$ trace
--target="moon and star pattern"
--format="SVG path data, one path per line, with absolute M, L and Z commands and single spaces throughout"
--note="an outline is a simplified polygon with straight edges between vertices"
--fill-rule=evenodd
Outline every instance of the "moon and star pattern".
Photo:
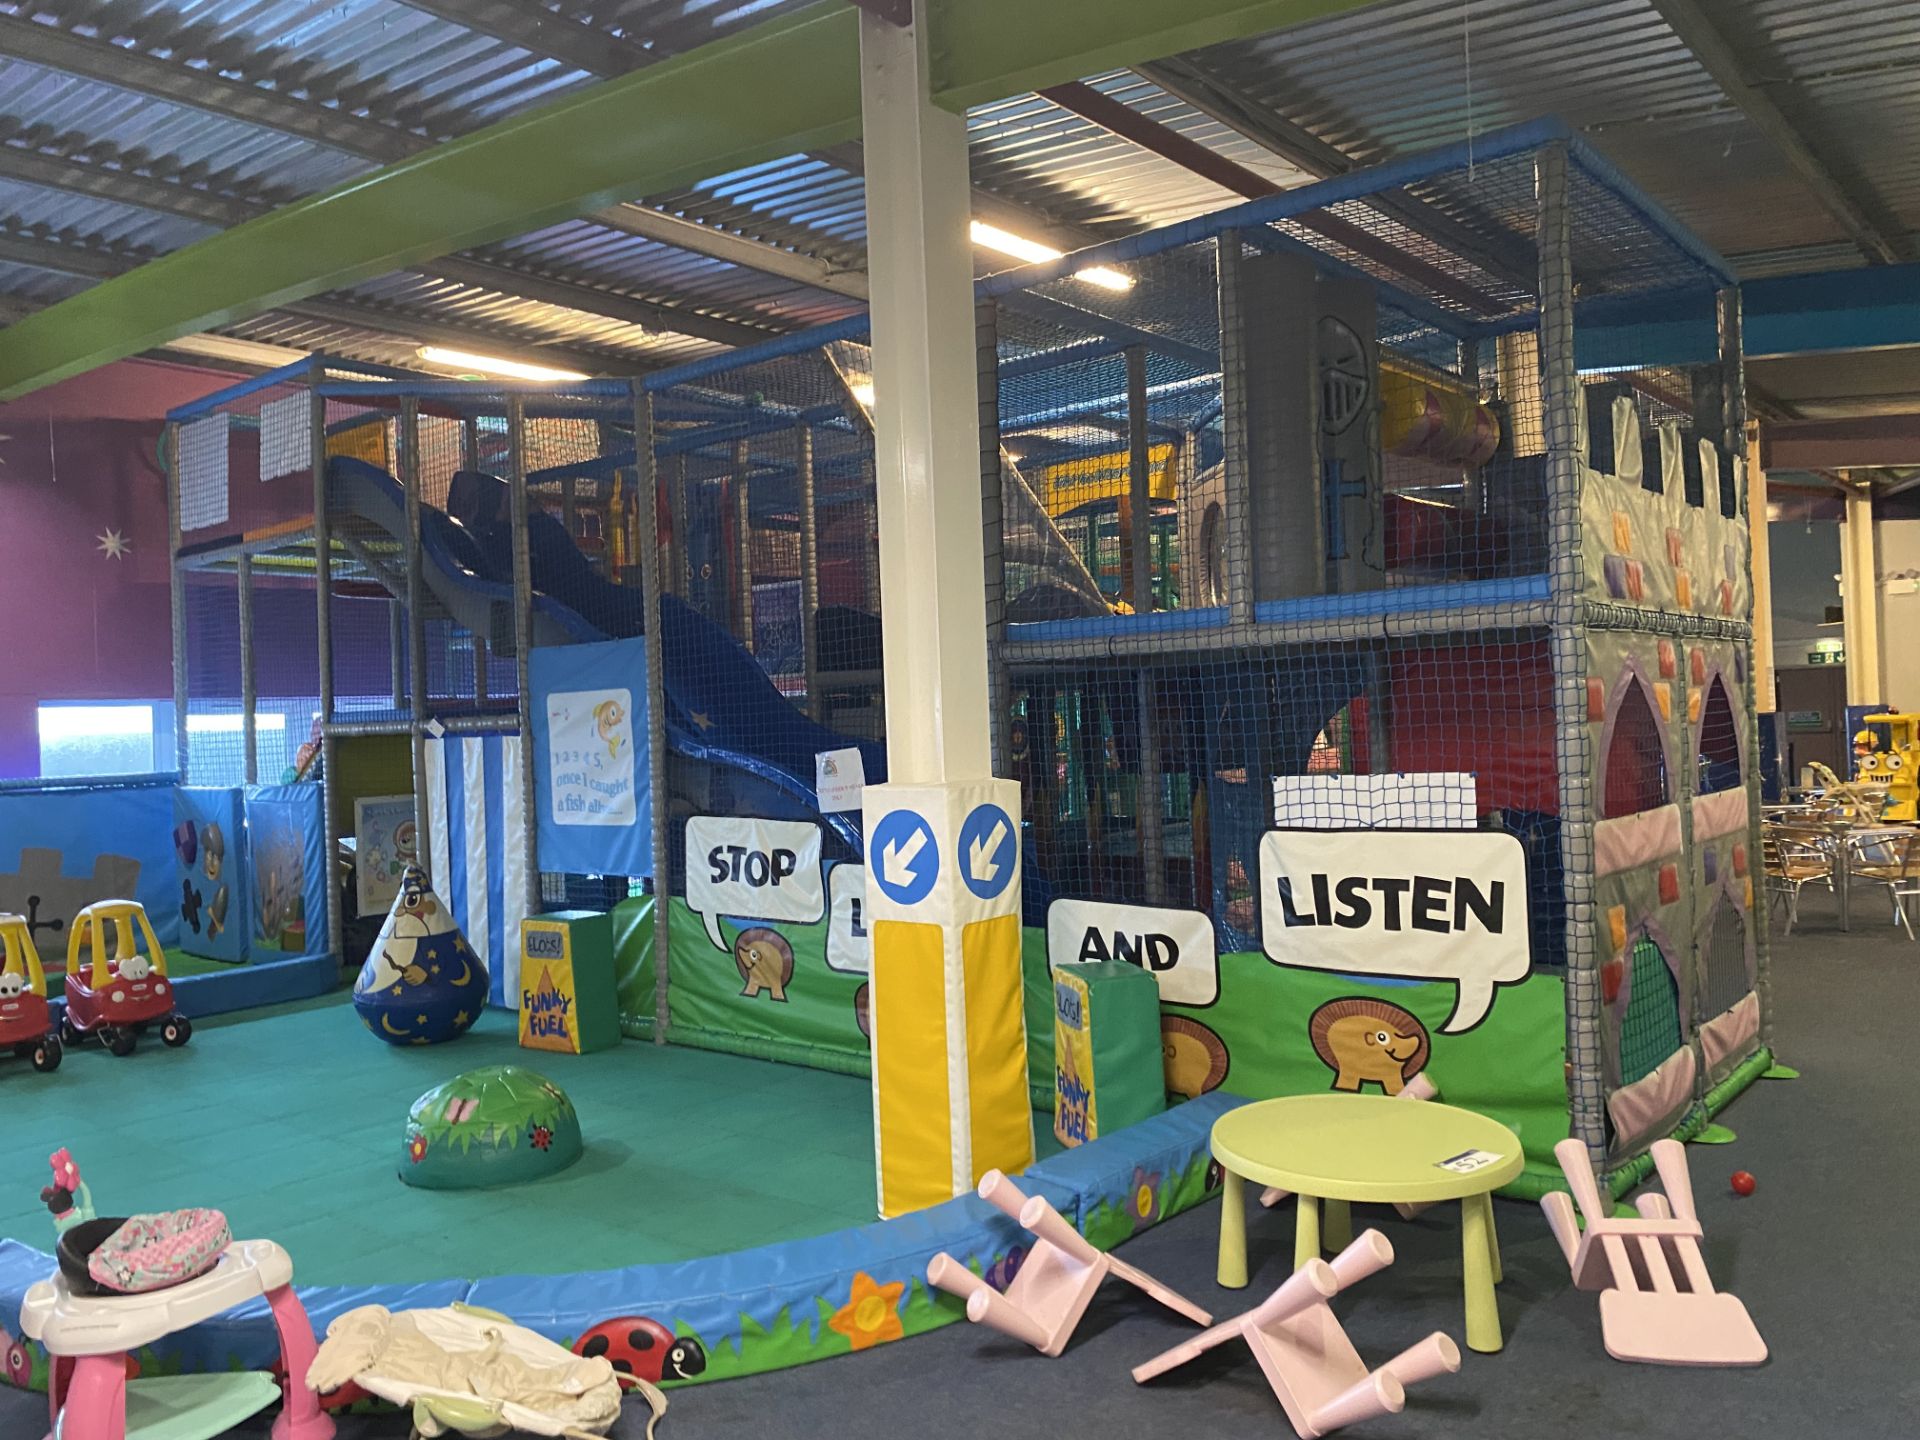
M 427 1045 L 455 1039 L 471 1026 L 488 1000 L 489 974 L 419 867 L 409 866 L 403 873 L 400 889 L 354 985 L 354 1004 L 368 1030 L 393 1045 Z

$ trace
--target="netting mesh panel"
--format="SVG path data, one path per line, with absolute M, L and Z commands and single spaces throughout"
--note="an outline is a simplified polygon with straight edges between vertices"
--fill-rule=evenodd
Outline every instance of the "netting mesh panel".
M 253 647 L 256 676 L 256 749 L 259 780 L 275 784 L 299 768 L 300 748 L 317 737 L 319 713 L 319 681 L 316 595 L 309 547 L 302 544 L 255 557 L 253 568 Z
M 1701 709 L 1696 756 L 1695 793 L 1706 794 L 1741 788 L 1746 783 L 1742 771 L 1742 746 L 1743 718 L 1736 713 L 1725 679 L 1716 674 L 1709 683 Z
M 190 572 L 184 577 L 188 710 L 186 722 L 187 754 L 183 766 L 187 782 L 196 785 L 239 785 L 246 781 L 244 744 L 238 587 L 236 575 L 230 572 Z
M 331 565 L 330 616 L 334 720 L 352 723 L 404 721 L 412 713 L 406 690 L 405 543 L 380 522 L 382 517 L 330 501 Z M 388 477 L 398 468 L 398 416 L 396 403 L 327 398 L 323 400 L 329 462 L 340 456 L 359 461 Z
M 1643 934 L 1633 943 L 1629 1003 L 1619 1031 L 1619 1060 L 1621 1085 L 1631 1085 L 1647 1076 L 1683 1045 L 1677 983 L 1657 943 Z
M 180 488 L 183 545 L 189 546 L 295 521 L 311 514 L 313 493 L 311 465 L 312 417 L 311 393 L 302 381 L 287 381 L 239 397 L 175 428 L 176 463 Z
M 1472 792 L 1465 824 L 1516 834 L 1525 853 L 1535 965 L 1563 964 L 1550 672 L 1538 633 L 1476 636 L 1470 640 L 1392 639 L 1356 629 L 1351 640 L 1265 646 L 1243 638 L 1196 654 L 1192 635 L 1180 635 L 1160 653 L 1141 652 L 1118 664 L 1021 643 L 1012 664 L 1012 774 L 1021 784 L 1029 838 L 1028 923 L 1041 923 L 1051 898 L 1078 898 L 1195 908 L 1212 916 L 1222 950 L 1258 950 L 1257 855 L 1260 836 L 1275 825 L 1276 780 L 1314 774 L 1450 773 L 1453 779 L 1409 792 L 1416 807 Z M 1348 824 L 1363 824 L 1358 798 Z
M 1720 1015 L 1744 998 L 1753 988 L 1747 952 L 1747 921 L 1740 911 L 1723 897 L 1715 896 L 1711 902 L 1714 907 L 1711 923 L 1702 953 L 1702 1019 L 1710 1019 Z

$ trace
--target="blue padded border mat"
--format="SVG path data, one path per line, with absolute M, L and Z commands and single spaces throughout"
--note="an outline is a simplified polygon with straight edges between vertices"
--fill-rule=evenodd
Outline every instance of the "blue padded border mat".
M 397 1310 L 463 1302 L 498 1311 L 565 1345 L 604 1319 L 645 1314 L 701 1338 L 709 1350 L 740 1344 L 744 1320 L 771 1331 L 784 1313 L 796 1330 L 825 1331 L 825 1309 L 847 1296 L 858 1274 L 880 1284 L 906 1282 L 903 1299 L 925 1289 L 925 1269 L 940 1250 L 984 1270 L 1020 1242 L 1026 1232 L 995 1208 L 970 1194 L 907 1216 L 800 1240 L 686 1261 L 556 1276 L 510 1276 L 389 1286 L 300 1286 L 298 1291 L 318 1336 L 343 1312 L 370 1303 Z M 1083 1233 L 1130 1203 L 1141 1173 L 1164 1177 L 1160 1194 L 1171 1202 L 1133 1221 L 1129 1233 L 1212 1197 L 1214 1185 L 1176 1184 L 1210 1162 L 1209 1137 L 1215 1119 L 1247 1101 L 1216 1091 L 1030 1167 L 1016 1182 L 1026 1193 L 1043 1195 Z M 277 1355 L 277 1342 L 264 1301 L 254 1301 L 157 1343 L 152 1354 L 167 1373 L 268 1367 Z M 27 1288 L 54 1272 L 54 1257 L 16 1241 L 0 1239 L 0 1317 L 16 1318 Z M 963 1307 L 943 1296 L 935 1324 L 961 1319 Z M 791 1364 L 838 1352 L 814 1347 Z

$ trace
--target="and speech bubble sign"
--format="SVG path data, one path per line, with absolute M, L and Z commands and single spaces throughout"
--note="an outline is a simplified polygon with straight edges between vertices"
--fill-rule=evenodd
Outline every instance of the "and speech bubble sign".
M 821 870 L 821 836 L 819 826 L 806 821 L 782 821 L 743 817 L 692 816 L 686 824 L 686 904 L 701 917 L 711 943 L 723 952 L 728 950 L 718 924 L 722 915 L 766 921 L 816 922 L 823 917 L 826 902 Z
M 871 949 L 866 908 L 866 871 L 864 866 L 842 862 L 832 867 L 829 873 L 829 907 L 830 919 L 825 956 L 829 969 L 844 973 L 868 975 L 871 969 Z
M 1440 1030 L 1453 1035 L 1472 1029 L 1486 1017 L 1499 985 L 1521 983 L 1530 971 L 1525 855 L 1516 836 L 1490 831 L 1326 831 L 1280 830 L 1265 833 L 1259 851 L 1263 950 L 1272 962 L 1299 968 L 1456 984 L 1457 1003 Z
M 1163 1002 L 1201 1008 L 1213 1004 L 1219 996 L 1219 969 L 1214 927 L 1208 916 L 1196 911 L 1063 899 L 1051 902 L 1046 916 L 1049 964 L 1080 963 L 1119 960 L 1137 965 L 1155 976 Z

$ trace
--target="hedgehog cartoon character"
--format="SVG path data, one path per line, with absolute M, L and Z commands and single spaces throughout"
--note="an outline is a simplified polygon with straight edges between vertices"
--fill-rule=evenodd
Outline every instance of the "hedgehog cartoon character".
M 734 959 L 743 984 L 742 996 L 750 998 L 766 992 L 774 1002 L 786 1003 L 786 985 L 792 980 L 794 961 L 792 947 L 778 932 L 766 927 L 751 927 L 740 932 L 734 943 Z
M 1386 1095 L 1397 1095 L 1424 1067 L 1430 1055 L 1430 1040 L 1426 1027 L 1403 1007 L 1368 997 L 1348 997 L 1325 1002 L 1308 1019 L 1308 1037 L 1319 1059 L 1335 1073 L 1331 1089 L 1356 1093 L 1369 1084 L 1378 1084 Z

